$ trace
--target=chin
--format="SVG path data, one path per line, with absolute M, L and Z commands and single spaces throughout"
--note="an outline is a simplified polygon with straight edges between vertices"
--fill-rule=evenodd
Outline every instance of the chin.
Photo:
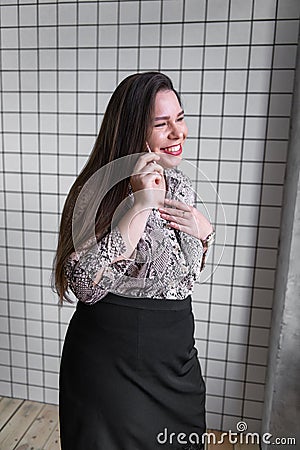
M 179 156 L 174 156 L 166 154 L 162 152 L 160 154 L 160 161 L 158 162 L 162 167 L 166 169 L 170 168 L 174 168 L 178 166 L 181 163 L 182 159 L 181 155 Z

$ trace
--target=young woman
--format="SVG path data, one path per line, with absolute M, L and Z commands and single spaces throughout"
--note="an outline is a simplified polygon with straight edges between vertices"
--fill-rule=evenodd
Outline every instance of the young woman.
M 66 292 L 70 289 L 79 300 L 69 325 L 65 339 L 60 368 L 60 433 L 62 450 L 142 450 L 167 449 L 202 449 L 201 437 L 205 430 L 205 388 L 194 342 L 194 318 L 192 310 L 191 295 L 195 281 L 203 268 L 206 250 L 214 235 L 212 224 L 194 207 L 195 196 L 189 179 L 177 167 L 181 160 L 187 132 L 181 101 L 169 78 L 159 72 L 149 72 L 129 76 L 121 82 L 111 97 L 93 150 L 85 166 L 70 190 L 62 214 L 57 251 L 54 261 L 54 287 L 62 302 L 71 300 Z

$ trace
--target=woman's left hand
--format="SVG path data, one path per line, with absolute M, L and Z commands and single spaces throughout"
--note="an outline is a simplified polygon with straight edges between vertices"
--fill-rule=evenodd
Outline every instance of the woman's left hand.
M 186 204 L 180 201 L 176 200 L 165 199 L 166 208 L 158 208 L 162 218 L 169 221 L 169 226 L 173 228 L 187 233 L 199 239 L 203 240 L 214 230 L 211 224 L 202 213 L 201 213 L 194 207 Z

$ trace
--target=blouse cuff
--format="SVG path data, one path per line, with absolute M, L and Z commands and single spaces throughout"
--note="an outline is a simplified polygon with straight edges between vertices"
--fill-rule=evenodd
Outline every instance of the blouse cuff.
M 78 260 L 76 267 L 80 267 L 87 275 L 91 280 L 94 280 L 99 271 L 106 268 L 115 262 L 113 261 L 119 257 L 126 252 L 126 245 L 124 241 L 121 233 L 117 225 L 113 230 L 104 236 L 99 242 L 94 244 L 88 251 L 79 255 Z

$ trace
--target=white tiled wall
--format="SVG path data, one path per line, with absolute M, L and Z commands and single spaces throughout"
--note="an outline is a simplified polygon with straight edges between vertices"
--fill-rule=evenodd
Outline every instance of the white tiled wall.
M 57 403 L 59 358 L 65 331 L 74 307 L 66 305 L 61 310 L 49 286 L 52 261 L 56 246 L 59 221 L 66 194 L 90 153 L 108 100 L 116 85 L 127 75 L 137 71 L 160 70 L 169 75 L 182 95 L 190 133 L 185 150 L 185 170 L 191 177 L 199 195 L 199 208 L 204 211 L 203 200 L 217 231 L 217 239 L 202 277 L 196 285 L 193 304 L 196 322 L 196 343 L 207 385 L 208 427 L 235 430 L 236 422 L 244 418 L 251 430 L 259 431 L 263 405 L 264 387 L 281 209 L 299 22 L 299 0 L 221 0 L 61 1 L 42 0 L 38 3 L 26 0 L 1 0 L 1 142 L 3 174 L 1 181 L 1 304 L 0 308 L 1 354 L 0 394 Z

